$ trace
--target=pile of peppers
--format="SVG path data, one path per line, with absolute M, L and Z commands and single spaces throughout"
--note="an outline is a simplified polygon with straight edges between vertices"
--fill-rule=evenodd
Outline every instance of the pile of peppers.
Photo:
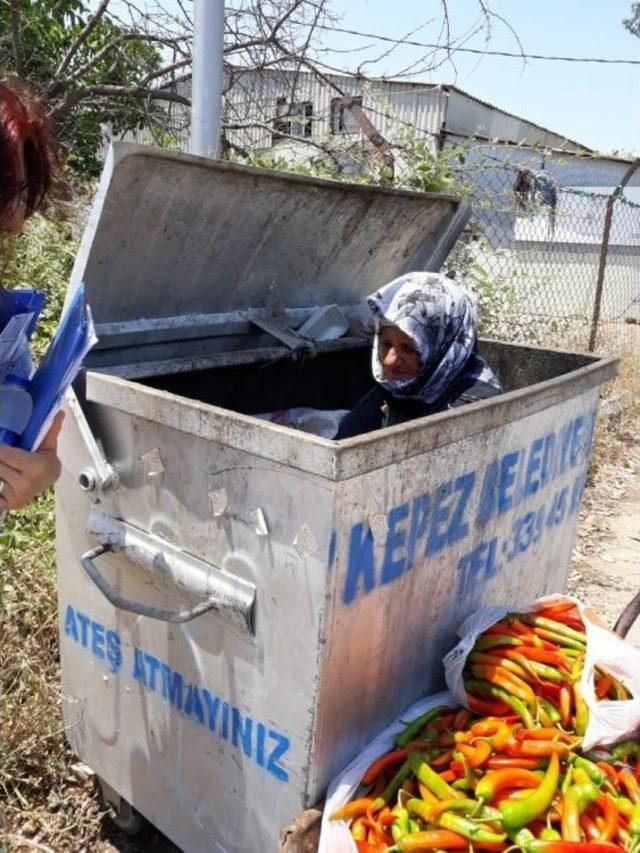
M 353 799 L 330 816 L 347 822 L 359 853 L 416 853 L 420 851 L 522 851 L 526 853 L 640 853 L 640 744 L 628 740 L 610 749 L 584 753 L 580 744 L 588 721 L 586 708 L 575 688 L 580 676 L 586 640 L 577 639 L 585 630 L 573 605 L 560 605 L 543 612 L 507 617 L 482 634 L 467 662 L 469 677 L 466 683 L 470 708 L 435 707 L 408 723 L 396 738 L 394 748 L 369 766 Z M 599 696 L 614 699 L 628 697 L 624 687 L 604 671 L 595 680 Z M 570 702 L 559 693 L 566 688 Z M 564 644 L 561 639 L 583 646 Z

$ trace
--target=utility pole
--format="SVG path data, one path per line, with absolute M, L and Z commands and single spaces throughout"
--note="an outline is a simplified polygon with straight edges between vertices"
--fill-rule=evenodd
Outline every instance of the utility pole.
M 224 76 L 223 60 L 224 52 L 224 0 L 194 0 L 194 28 L 192 80 L 191 135 L 191 153 L 203 156 L 216 157 L 218 152 L 220 133 Z

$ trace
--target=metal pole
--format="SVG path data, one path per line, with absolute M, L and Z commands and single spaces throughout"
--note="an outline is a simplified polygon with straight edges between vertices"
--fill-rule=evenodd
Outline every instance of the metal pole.
M 615 202 L 620 196 L 624 188 L 640 164 L 640 159 L 635 159 L 623 176 L 620 182 L 608 199 L 606 209 L 602 241 L 599 256 L 599 263 L 593 312 L 588 349 L 591 353 L 595 349 L 600 313 L 603 287 L 608 251 L 613 212 Z
M 224 0 L 194 0 L 194 27 L 192 87 L 191 134 L 191 151 L 195 154 L 212 157 L 217 156 L 219 144 L 224 76 L 223 61 L 224 49 Z

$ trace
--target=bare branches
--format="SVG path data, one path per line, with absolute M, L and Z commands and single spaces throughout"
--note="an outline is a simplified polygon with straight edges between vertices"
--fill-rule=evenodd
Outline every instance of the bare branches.
M 18 0 L 10 0 L 10 25 L 12 46 L 15 72 L 21 77 L 23 72 L 22 54 L 20 36 L 20 13 Z
M 91 16 L 63 57 L 53 76 L 53 83 L 60 79 L 78 51 L 87 40 L 89 36 L 105 13 L 110 0 L 101 0 L 100 4 L 93 16 Z
M 167 89 L 149 88 L 141 86 L 95 85 L 79 89 L 69 94 L 65 99 L 49 112 L 49 119 L 54 124 L 58 123 L 67 117 L 81 102 L 96 98 L 109 98 L 124 97 L 144 100 L 148 99 L 176 103 L 186 106 L 192 105 L 190 99 L 176 92 Z

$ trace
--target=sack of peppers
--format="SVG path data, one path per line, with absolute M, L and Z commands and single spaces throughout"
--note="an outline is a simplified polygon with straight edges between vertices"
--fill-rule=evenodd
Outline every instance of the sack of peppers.
M 633 737 L 640 729 L 640 684 L 640 652 L 612 634 L 594 615 L 570 598 L 543 598 L 525 612 L 509 612 L 491 607 L 472 615 L 461 628 L 462 641 L 444 660 L 450 691 L 420 702 L 373 742 L 329 790 L 320 839 L 319 853 L 439 851 L 521 851 L 533 853 L 603 853 L 623 850 L 640 853 L 640 742 Z

